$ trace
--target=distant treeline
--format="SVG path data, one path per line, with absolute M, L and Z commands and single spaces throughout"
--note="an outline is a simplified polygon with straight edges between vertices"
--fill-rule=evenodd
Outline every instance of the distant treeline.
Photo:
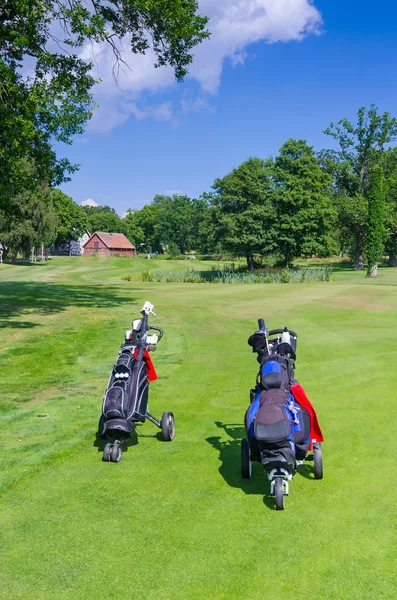
M 124 232 L 139 252 L 165 252 L 175 255 L 192 251 L 202 254 L 227 254 L 233 257 L 245 257 L 249 269 L 256 267 L 288 266 L 297 257 L 324 257 L 341 252 L 353 257 L 356 269 L 362 269 L 367 261 L 368 274 L 376 275 L 377 265 L 383 254 L 387 254 L 391 265 L 396 264 L 397 244 L 397 148 L 392 145 L 397 133 L 397 120 L 371 106 L 359 109 L 355 125 L 344 119 L 324 131 L 333 139 L 334 148 L 317 152 L 303 140 L 290 139 L 281 148 L 278 154 L 265 160 L 253 156 L 222 178 L 216 179 L 210 191 L 195 199 L 182 195 L 156 195 L 151 203 L 138 210 L 130 209 L 122 220 L 110 206 L 81 207 L 61 191 L 42 188 L 34 194 L 28 192 L 9 197 L 0 211 L 0 240 L 6 252 L 29 254 L 32 247 L 42 243 L 57 246 L 71 239 L 76 239 L 85 231 Z M 26 176 L 32 176 L 32 166 L 27 162 L 25 166 Z

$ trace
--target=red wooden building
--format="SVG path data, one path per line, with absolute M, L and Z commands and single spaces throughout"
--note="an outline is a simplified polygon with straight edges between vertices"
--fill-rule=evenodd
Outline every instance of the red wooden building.
M 107 255 L 122 255 L 133 256 L 135 253 L 135 246 L 131 244 L 124 234 L 118 233 L 95 232 L 84 245 L 84 255 L 100 254 Z

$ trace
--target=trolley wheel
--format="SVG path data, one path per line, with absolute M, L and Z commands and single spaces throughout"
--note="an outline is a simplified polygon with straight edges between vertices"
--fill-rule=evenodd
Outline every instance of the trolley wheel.
M 104 448 L 103 455 L 103 461 L 107 462 L 111 460 L 112 443 L 107 443 Z
M 314 478 L 317 479 L 322 479 L 323 477 L 323 470 L 322 451 L 322 447 L 321 443 L 317 442 L 316 441 L 313 445 L 314 468 Z
M 162 416 L 161 423 L 161 428 L 164 441 L 172 441 L 175 436 L 175 421 L 174 416 L 172 412 L 164 412 Z
M 111 453 L 111 461 L 114 462 L 120 462 L 120 461 L 122 457 L 122 448 L 120 444 L 119 443 L 115 443 L 112 448 Z
M 276 509 L 279 510 L 284 510 L 284 492 L 283 481 L 282 477 L 277 477 L 275 480 L 275 499 Z
M 252 475 L 252 463 L 250 459 L 250 451 L 248 441 L 245 437 L 241 443 L 241 473 L 242 477 L 246 479 L 250 479 Z

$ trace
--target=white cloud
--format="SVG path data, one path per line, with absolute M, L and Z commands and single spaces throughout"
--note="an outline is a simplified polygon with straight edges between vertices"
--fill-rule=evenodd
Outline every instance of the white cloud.
M 81 203 L 83 207 L 84 206 L 96 207 L 99 205 L 92 199 L 87 199 Z
M 312 34 L 319 34 L 321 29 L 321 16 L 311 0 L 199 0 L 199 12 L 210 17 L 209 28 L 212 34 L 210 39 L 205 41 L 194 50 L 195 57 L 190 69 L 190 76 L 200 84 L 204 96 L 188 101 L 183 97 L 179 111 L 208 109 L 208 94 L 216 94 L 220 83 L 222 71 L 225 60 L 230 60 L 233 66 L 242 65 L 249 54 L 249 45 L 259 42 L 269 43 L 299 41 Z M 154 55 L 150 52 L 143 56 L 131 54 L 128 49 L 128 39 L 124 39 L 122 55 L 129 68 L 121 64 L 118 73 L 113 73 L 114 55 L 109 45 L 89 44 L 84 47 L 81 56 L 95 62 L 94 74 L 102 79 L 96 87 L 95 98 L 101 107 L 95 113 L 90 125 L 90 130 L 107 131 L 123 123 L 132 115 L 137 119 L 152 118 L 177 123 L 175 111 L 169 102 L 164 102 L 157 105 L 149 105 L 144 99 L 144 93 L 157 93 L 165 90 L 174 84 L 174 73 L 171 67 L 154 69 Z

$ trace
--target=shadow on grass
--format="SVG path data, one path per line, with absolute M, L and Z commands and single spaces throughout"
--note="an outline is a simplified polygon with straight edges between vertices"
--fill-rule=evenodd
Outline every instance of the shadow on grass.
M 243 425 L 227 424 L 219 422 L 215 422 L 218 427 L 224 430 L 230 439 L 224 440 L 219 436 L 207 438 L 206 441 L 219 451 L 219 457 L 222 463 L 219 469 L 219 472 L 226 482 L 232 487 L 239 488 L 247 494 L 262 494 L 264 504 L 272 510 L 276 510 L 274 497 L 270 495 L 270 484 L 267 477 L 259 463 L 253 463 L 252 479 L 245 479 L 241 476 L 240 463 L 240 452 L 242 439 L 246 437 L 245 429 Z M 314 468 L 313 464 L 304 463 L 298 467 L 296 473 L 307 479 L 314 480 Z
M 314 473 L 314 467 L 313 463 L 309 464 L 307 462 L 297 467 L 297 473 L 307 479 L 314 480 L 315 480 Z
M 332 272 L 349 271 L 354 271 L 354 266 L 352 261 L 346 260 L 342 260 L 339 262 L 325 262 L 320 260 L 322 259 L 316 260 L 315 259 L 306 262 L 296 261 L 295 266 L 300 268 L 307 267 L 313 267 L 319 268 L 323 267 L 328 266 L 332 269 Z
M 141 426 L 144 425 L 140 423 L 136 423 L 131 435 L 125 442 L 122 447 L 124 452 L 128 452 L 128 448 L 138 445 L 139 441 L 139 438 L 154 438 L 160 441 L 164 442 L 161 433 L 155 433 L 151 435 L 141 434 Z M 100 423 L 98 429 L 95 435 L 93 446 L 97 448 L 98 453 L 103 453 L 106 444 L 112 441 L 101 436 L 99 432 Z
M 128 449 L 138 444 L 138 436 L 135 427 L 130 436 L 122 446 L 123 452 L 128 452 Z M 103 453 L 106 444 L 110 442 L 111 440 L 104 438 L 100 436 L 99 432 L 97 430 L 93 446 L 97 448 L 98 453 Z
M 25 328 L 31 328 L 38 325 L 31 321 L 12 321 L 12 319 L 25 315 L 50 315 L 64 311 L 70 307 L 111 308 L 124 303 L 130 303 L 135 300 L 129 295 L 123 295 L 122 290 L 113 287 L 100 285 L 75 285 L 54 283 L 16 282 L 0 282 L 0 327 Z
M 274 496 L 270 496 L 270 484 L 260 464 L 254 463 L 253 466 L 252 479 L 245 479 L 241 476 L 240 463 L 240 454 L 241 442 L 245 435 L 245 429 L 243 425 L 227 424 L 219 422 L 215 422 L 218 427 L 224 430 L 230 439 L 224 440 L 219 436 L 207 438 L 206 441 L 214 447 L 219 453 L 219 458 L 222 464 L 219 468 L 219 472 L 226 482 L 232 487 L 241 489 L 246 494 L 262 495 L 264 504 L 270 509 L 275 510 Z
M 40 260 L 33 262 L 26 260 L 21 259 L 17 260 L 18 261 L 14 263 L 9 259 L 8 259 L 3 263 L 11 267 L 17 267 L 21 266 L 26 267 L 32 267 L 41 266 L 41 267 L 50 263 L 51 259 L 50 257 L 46 260 Z
M 0 319 L 0 329 L 5 327 L 23 329 L 28 329 L 33 328 L 38 326 L 38 324 L 36 323 L 31 322 L 27 321 L 21 322 L 23 321 L 1 321 Z M 1 306 L 0 309 L 0 315 L 2 311 L 2 310 Z

